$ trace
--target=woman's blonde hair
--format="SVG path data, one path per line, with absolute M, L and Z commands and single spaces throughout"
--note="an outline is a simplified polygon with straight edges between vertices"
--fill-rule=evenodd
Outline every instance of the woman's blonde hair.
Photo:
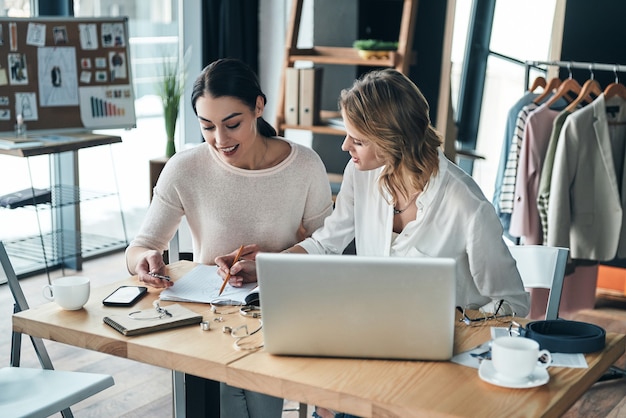
M 394 196 L 394 191 L 409 199 L 411 191 L 420 191 L 424 189 L 430 177 L 438 172 L 438 150 L 442 142 L 441 136 L 431 125 L 429 115 L 429 105 L 420 90 L 408 77 L 394 69 L 383 69 L 369 72 L 357 80 L 352 87 L 341 92 L 339 104 L 350 124 L 364 137 L 359 139 L 371 142 L 375 147 L 376 155 L 384 161 L 384 168 L 380 178 L 379 188 L 384 188 Z M 405 184 L 404 178 L 410 178 L 410 184 Z

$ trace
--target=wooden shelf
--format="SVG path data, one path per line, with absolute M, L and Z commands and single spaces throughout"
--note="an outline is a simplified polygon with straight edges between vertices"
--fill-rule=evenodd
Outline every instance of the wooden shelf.
M 68 230 L 56 230 L 40 235 L 33 235 L 9 240 L 3 243 L 14 267 L 18 278 L 26 277 L 40 272 L 63 267 L 65 260 L 79 256 L 84 260 L 124 250 L 128 245 L 126 238 L 105 236 Z M 80 241 L 80 248 L 76 248 L 72 243 Z M 68 242 L 68 245 L 59 246 L 58 242 Z
M 283 119 L 277 125 L 279 130 L 283 133 L 287 129 L 300 130 L 304 130 L 320 134 L 342 136 L 346 136 L 346 130 L 328 122 L 328 119 L 333 118 L 341 118 L 341 114 L 339 111 L 321 110 L 320 113 L 320 117 L 321 123 L 317 125 L 300 125 L 286 124 Z
M 385 59 L 365 59 L 360 57 L 356 49 L 348 47 L 331 47 L 318 46 L 308 49 L 290 49 L 288 53 L 288 60 L 290 64 L 300 61 L 310 61 L 314 63 L 321 64 L 352 65 L 380 67 L 395 67 L 399 56 L 398 52 L 390 52 L 389 58 Z
M 285 125 L 286 72 L 288 67 L 293 67 L 297 61 L 307 61 L 316 64 L 347 65 L 390 68 L 394 68 L 402 73 L 407 74 L 411 64 L 415 64 L 415 55 L 412 50 L 413 36 L 418 6 L 418 0 L 402 0 L 402 11 L 398 36 L 398 46 L 397 51 L 390 51 L 388 58 L 380 59 L 367 59 L 360 56 L 359 51 L 351 47 L 314 46 L 310 48 L 298 48 L 298 38 L 304 0 L 292 0 L 291 13 L 286 38 L 286 52 L 283 63 L 277 106 L 276 125 L 279 135 L 284 135 L 285 129 L 307 130 L 314 133 L 334 135 L 345 135 L 345 131 L 340 128 L 326 124 L 310 126 L 304 125 Z M 322 113 L 321 118 L 325 119 Z
M 311 126 L 299 125 L 290 125 L 281 123 L 279 128 L 283 133 L 285 129 L 306 130 L 315 133 L 322 134 L 335 135 L 342 136 L 346 134 L 345 130 L 328 125 L 315 125 Z

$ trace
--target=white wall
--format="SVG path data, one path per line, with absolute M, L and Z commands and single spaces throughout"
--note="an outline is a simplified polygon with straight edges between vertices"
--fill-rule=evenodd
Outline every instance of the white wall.
M 259 16 L 259 76 L 262 88 L 268 99 L 268 104 L 264 116 L 267 121 L 273 124 L 276 118 L 276 108 L 278 101 L 278 93 L 286 42 L 286 33 L 289 22 L 292 0 L 260 0 Z M 304 47 L 309 47 L 313 45 L 313 0 L 304 0 L 303 11 L 300 28 L 300 35 L 297 46 Z
M 196 143 L 201 142 L 197 119 L 190 105 L 190 101 L 192 86 L 196 76 L 200 73 L 204 65 L 202 61 L 202 46 L 198 44 L 198 40 L 202 31 L 202 14 L 198 12 L 201 8 L 201 0 L 181 0 L 179 3 L 179 16 L 183 16 L 179 21 L 179 34 L 181 35 L 183 47 L 180 53 L 183 54 L 189 49 L 187 68 L 187 77 L 181 110 L 183 123 L 180 124 L 179 138 L 182 138 L 182 142 Z
M 286 33 L 290 17 L 292 0 L 261 0 L 259 17 L 260 28 L 259 75 L 262 87 L 268 99 L 265 115 L 266 120 L 273 124 L 276 118 L 276 108 L 278 101 L 278 93 L 286 42 Z M 354 0 L 337 2 L 336 0 L 304 0 L 297 45 L 301 48 L 311 47 L 315 44 L 327 46 L 350 46 L 356 37 L 357 25 L 356 21 L 358 2 Z M 355 67 L 328 65 L 324 75 L 322 97 L 322 108 L 326 110 L 335 110 L 339 91 L 352 83 L 355 73 Z M 310 132 L 301 130 L 287 130 L 284 136 L 293 141 L 309 146 L 313 145 L 313 137 Z M 309 66 L 313 64 L 298 61 L 297 66 Z M 316 19 L 324 23 L 317 26 L 314 23 Z M 333 142 L 330 147 L 338 149 L 337 145 Z

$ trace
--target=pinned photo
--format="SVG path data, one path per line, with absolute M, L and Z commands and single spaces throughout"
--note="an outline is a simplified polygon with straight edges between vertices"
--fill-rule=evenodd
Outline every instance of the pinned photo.
M 9 25 L 9 33 L 10 51 L 17 51 L 18 45 L 17 47 L 18 43 L 17 24 L 14 22 L 10 22 Z
M 56 45 L 62 44 L 66 44 L 68 41 L 67 30 L 65 26 L 55 26 L 57 27 L 53 27 L 53 38 Z
M 101 25 L 102 37 L 102 47 L 125 47 L 124 25 L 121 23 L 104 23 Z
M 107 66 L 107 61 L 105 57 L 96 57 L 95 60 L 95 68 L 102 69 L 106 68 Z
M 109 52 L 109 61 L 111 76 L 111 81 L 118 79 L 126 79 L 127 77 L 125 57 L 124 55 L 118 52 Z
M 92 76 L 92 72 L 90 71 L 81 71 L 80 78 L 80 82 L 84 84 L 90 84 L 91 82 Z
M 15 108 L 16 114 L 22 114 L 25 121 L 31 121 L 38 120 L 37 95 L 33 92 L 28 93 L 15 93 Z
M 26 44 L 34 46 L 41 47 L 45 46 L 46 36 L 46 25 L 37 23 L 29 23 L 28 26 L 27 31 Z
M 107 80 L 107 72 L 105 71 L 96 71 L 95 74 L 95 81 L 98 82 L 106 82 Z
M 26 61 L 26 57 L 24 54 L 16 53 L 9 53 L 8 56 L 8 66 L 10 70 L 10 85 L 25 85 L 29 84 L 28 77 Z
M 46 47 L 37 49 L 37 57 L 39 65 L 37 70 L 40 106 L 44 107 L 73 106 L 79 104 L 78 91 L 78 75 L 76 65 L 76 50 L 72 47 Z
M 97 28 L 96 24 L 79 24 L 79 29 L 80 45 L 83 50 L 94 50 L 98 49 L 99 44 L 97 34 Z

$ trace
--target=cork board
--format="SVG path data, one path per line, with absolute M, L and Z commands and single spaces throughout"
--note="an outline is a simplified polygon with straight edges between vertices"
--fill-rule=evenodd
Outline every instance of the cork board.
M 34 132 L 106 129 L 135 127 L 136 123 L 131 72 L 127 18 L 95 18 L 42 17 L 38 18 L 0 18 L 0 133 L 13 133 L 18 115 L 22 115 L 29 134 Z

